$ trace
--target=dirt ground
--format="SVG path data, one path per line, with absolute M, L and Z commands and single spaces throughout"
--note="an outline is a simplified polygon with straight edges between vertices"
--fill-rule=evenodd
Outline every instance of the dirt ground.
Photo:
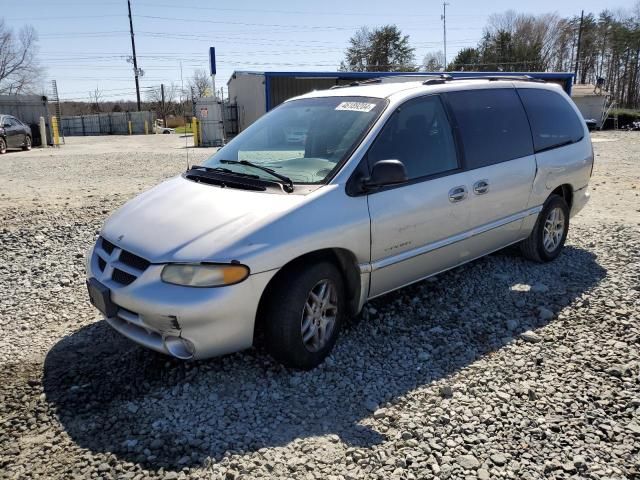
M 188 162 L 192 165 L 210 156 L 217 148 L 193 148 L 193 137 L 177 135 L 67 137 L 64 144 L 57 148 L 34 148 L 31 152 L 11 151 L 0 158 L 0 207 L 20 205 L 29 208 L 80 206 L 95 204 L 98 197 L 112 195 L 125 200 L 167 178 L 184 171 Z
M 572 222 L 564 251 L 554 262 L 540 265 L 524 260 L 518 251 L 505 250 L 369 302 L 360 315 L 346 324 L 333 354 L 312 372 L 294 372 L 280 366 L 258 348 L 200 362 L 181 362 L 137 346 L 112 330 L 88 301 L 85 282 L 85 256 L 105 219 L 129 198 L 207 158 L 215 149 L 192 149 L 192 139 L 176 135 L 68 138 L 65 146 L 0 155 L 0 479 L 234 479 L 273 478 L 353 480 L 482 479 L 640 479 L 640 132 L 596 132 L 592 136 L 596 160 L 591 181 L 592 200 Z

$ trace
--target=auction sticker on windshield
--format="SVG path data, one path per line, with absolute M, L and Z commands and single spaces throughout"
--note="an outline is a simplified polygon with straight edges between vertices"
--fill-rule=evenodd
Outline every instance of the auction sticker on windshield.
M 370 112 L 376 105 L 372 103 L 360 102 L 343 102 L 336 106 L 335 110 L 355 111 L 364 112 Z

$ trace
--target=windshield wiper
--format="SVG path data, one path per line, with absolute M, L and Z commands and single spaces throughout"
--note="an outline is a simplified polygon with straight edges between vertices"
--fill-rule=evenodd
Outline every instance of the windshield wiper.
M 232 174 L 238 176 L 257 179 L 261 177 L 257 175 L 240 172 L 238 172 L 222 167 L 210 167 L 197 165 L 193 165 L 190 169 L 203 169 L 207 171 L 219 172 L 227 174 Z
M 220 163 L 227 164 L 236 164 L 248 166 L 258 169 L 265 172 L 282 181 L 284 189 L 287 193 L 291 193 L 294 189 L 294 185 L 292 180 L 288 177 L 278 173 L 271 169 L 251 162 L 246 160 L 237 161 L 235 160 L 220 160 Z

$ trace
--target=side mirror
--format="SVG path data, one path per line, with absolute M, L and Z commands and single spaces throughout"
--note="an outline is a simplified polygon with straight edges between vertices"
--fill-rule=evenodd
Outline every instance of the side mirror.
M 365 188 L 373 188 L 402 183 L 408 180 L 406 169 L 404 165 L 401 161 L 393 159 L 388 160 L 381 160 L 375 163 L 370 177 L 363 179 L 363 185 Z

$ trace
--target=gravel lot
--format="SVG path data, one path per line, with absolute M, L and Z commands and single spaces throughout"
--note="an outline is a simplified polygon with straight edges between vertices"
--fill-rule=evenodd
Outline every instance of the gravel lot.
M 302 373 L 285 370 L 260 351 L 253 350 L 203 362 L 184 363 L 144 350 L 111 331 L 89 304 L 84 284 L 84 256 L 106 216 L 132 195 L 184 169 L 188 149 L 191 162 L 201 160 L 211 152 L 185 148 L 185 139 L 175 136 L 71 138 L 61 149 L 9 153 L 0 159 L 0 478 L 204 478 L 386 479 L 457 478 L 575 478 L 640 479 L 640 134 L 606 132 L 593 134 L 597 159 L 591 184 L 595 189 L 591 203 L 572 223 L 566 250 L 553 264 L 539 265 L 524 261 L 515 250 L 507 250 L 375 300 L 346 327 L 333 356 L 315 371 Z

